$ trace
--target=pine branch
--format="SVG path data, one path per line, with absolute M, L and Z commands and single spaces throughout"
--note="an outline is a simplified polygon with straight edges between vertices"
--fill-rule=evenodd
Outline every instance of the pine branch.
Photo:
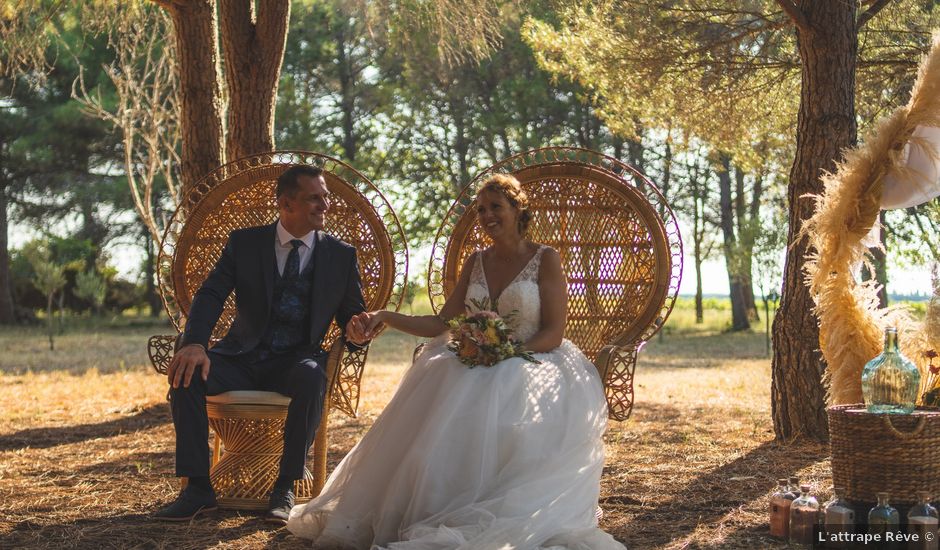
M 789 15 L 800 31 L 808 33 L 812 31 L 812 28 L 809 23 L 804 14 L 792 0 L 777 0 L 777 2 L 785 12 Z
M 859 18 L 856 25 L 856 29 L 860 29 L 879 12 L 892 0 L 875 0 L 872 4 Z

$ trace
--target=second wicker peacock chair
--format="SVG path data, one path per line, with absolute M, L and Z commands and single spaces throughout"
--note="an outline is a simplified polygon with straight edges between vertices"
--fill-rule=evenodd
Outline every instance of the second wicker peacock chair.
M 479 184 L 493 173 L 512 173 L 528 193 L 532 218 L 527 237 L 558 249 L 568 281 L 568 320 L 565 333 L 595 364 L 604 382 L 611 419 L 628 419 L 633 407 L 633 376 L 639 347 L 661 328 L 672 309 L 679 288 L 682 266 L 682 246 L 676 218 L 657 187 L 634 168 L 613 158 L 589 150 L 557 147 L 534 150 L 505 159 L 476 176 L 463 190 L 447 213 L 433 245 L 428 281 L 432 305 L 437 312 L 456 284 L 460 267 L 471 253 L 488 245 L 487 238 L 478 225 L 472 203 Z
M 400 307 L 407 277 L 407 250 L 404 232 L 388 201 L 374 185 L 355 169 L 336 159 L 315 153 L 288 151 L 256 155 L 224 165 L 199 182 L 183 200 L 166 231 L 159 256 L 159 280 L 167 311 L 179 330 L 184 324 L 194 295 L 218 259 L 231 230 L 272 223 L 278 214 L 274 193 L 277 177 L 291 165 L 315 165 L 323 169 L 332 200 L 324 231 L 356 247 L 365 302 L 368 310 Z M 283 446 L 282 433 L 289 399 L 274 392 L 227 392 L 207 399 L 210 424 L 216 434 L 210 474 L 220 506 L 237 509 L 263 509 L 277 473 L 277 465 Z M 304 502 L 317 495 L 325 482 L 329 412 L 332 406 L 354 417 L 358 406 L 361 377 L 368 349 L 347 352 L 334 322 L 323 344 L 330 353 L 327 366 L 328 396 L 314 446 L 314 469 L 294 486 L 297 502 Z M 158 372 L 166 374 L 176 336 L 154 336 L 149 343 L 151 360 Z M 213 333 L 213 342 L 225 335 L 235 315 L 233 293 Z

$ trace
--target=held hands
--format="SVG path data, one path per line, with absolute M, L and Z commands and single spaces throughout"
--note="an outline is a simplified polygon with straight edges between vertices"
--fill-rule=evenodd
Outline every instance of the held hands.
M 185 387 L 189 386 L 194 372 L 199 368 L 203 381 L 207 380 L 210 367 L 210 361 L 204 347 L 198 344 L 188 344 L 179 349 L 174 355 L 169 365 L 167 372 L 169 382 L 173 388 Z
M 386 321 L 387 311 L 381 310 L 367 313 L 368 318 L 367 319 L 366 330 L 370 337 L 374 337 L 384 326 Z
M 374 338 L 382 327 L 384 322 L 383 311 L 377 311 L 373 312 L 363 312 L 351 318 L 346 328 L 346 338 L 350 341 L 358 345 L 362 345 Z
M 363 312 L 352 317 L 346 325 L 345 335 L 347 340 L 357 345 L 365 345 L 374 336 L 366 330 L 369 322 L 369 313 Z

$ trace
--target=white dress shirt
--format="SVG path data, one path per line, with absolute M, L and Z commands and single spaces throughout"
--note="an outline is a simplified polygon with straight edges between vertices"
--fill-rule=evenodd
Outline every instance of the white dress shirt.
M 301 237 L 295 237 L 285 228 L 279 220 L 276 227 L 275 253 L 276 257 L 278 271 L 282 276 L 288 256 L 293 247 L 290 241 L 294 239 L 300 239 L 304 244 L 298 247 L 299 259 L 299 270 L 302 272 L 309 261 L 312 257 L 312 253 L 316 240 L 316 231 L 312 231 Z

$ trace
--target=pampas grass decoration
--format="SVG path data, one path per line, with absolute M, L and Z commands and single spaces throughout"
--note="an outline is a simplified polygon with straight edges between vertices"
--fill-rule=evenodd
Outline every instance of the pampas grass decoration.
M 940 127 L 940 34 L 935 32 L 930 52 L 921 63 L 910 101 L 879 122 L 863 144 L 848 151 L 835 173 L 823 175 L 823 194 L 815 197 L 815 213 L 804 225 L 802 234 L 809 239 L 810 249 L 806 266 L 806 274 L 820 328 L 820 347 L 828 366 L 825 378 L 830 404 L 862 403 L 861 372 L 865 364 L 882 350 L 883 327 L 893 325 L 898 326 L 903 352 L 923 370 L 926 362 L 922 356 L 930 344 L 922 326 L 912 322 L 902 310 L 878 308 L 877 286 L 873 281 L 858 282 L 853 274 L 853 267 L 870 262 L 863 240 L 877 222 L 880 207 L 883 178 L 890 172 L 910 185 L 922 185 L 922 179 L 904 165 L 903 151 L 905 144 L 922 147 L 933 157 L 938 154 L 927 140 L 910 139 L 917 125 Z

